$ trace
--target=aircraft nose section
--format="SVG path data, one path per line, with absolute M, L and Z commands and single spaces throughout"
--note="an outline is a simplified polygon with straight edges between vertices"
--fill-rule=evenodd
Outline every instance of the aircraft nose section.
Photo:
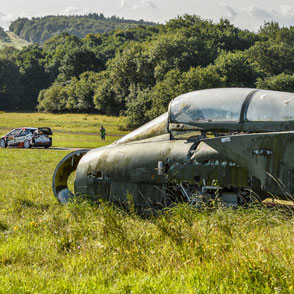
M 81 158 L 90 150 L 88 149 L 82 149 L 70 153 L 67 155 L 60 161 L 55 169 L 53 176 L 52 182 L 52 186 L 54 194 L 58 201 L 63 204 L 67 203 L 68 201 L 74 197 L 74 193 L 69 190 L 67 182 L 69 177 L 71 173 L 75 171 Z

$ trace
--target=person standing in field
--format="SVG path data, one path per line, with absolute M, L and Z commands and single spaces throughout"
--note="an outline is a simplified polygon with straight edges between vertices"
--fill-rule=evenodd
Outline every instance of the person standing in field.
M 105 140 L 106 132 L 105 127 L 104 129 L 103 124 L 100 129 L 100 135 L 102 140 L 104 141 Z

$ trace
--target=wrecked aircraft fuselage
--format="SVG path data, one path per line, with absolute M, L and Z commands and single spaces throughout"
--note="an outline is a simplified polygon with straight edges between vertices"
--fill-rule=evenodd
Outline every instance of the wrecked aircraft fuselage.
M 179 96 L 170 103 L 168 112 L 122 138 L 110 145 L 89 151 L 81 150 L 70 153 L 58 164 L 53 177 L 53 191 L 59 201 L 64 204 L 75 195 L 86 196 L 94 200 L 102 199 L 122 205 L 127 203 L 131 194 L 136 206 L 144 208 L 163 208 L 178 200 L 197 203 L 206 199 L 220 199 L 229 204 L 237 204 L 249 201 L 252 191 L 262 200 L 273 195 L 283 199 L 294 193 L 294 130 L 294 93 L 238 88 L 225 88 L 196 91 Z M 67 187 L 68 176 L 75 170 L 74 195 Z

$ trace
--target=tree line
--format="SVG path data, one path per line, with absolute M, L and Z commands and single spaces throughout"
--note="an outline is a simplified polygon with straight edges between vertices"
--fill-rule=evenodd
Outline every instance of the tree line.
M 118 28 L 125 29 L 138 25 L 155 25 L 155 23 L 142 20 L 139 21 L 126 19 L 115 16 L 106 18 L 102 13 L 93 13 L 86 15 L 73 15 L 69 16 L 59 15 L 50 15 L 42 17 L 33 17 L 32 19 L 24 18 L 19 18 L 12 22 L 9 27 L 9 31 L 13 32 L 22 38 L 29 42 L 37 43 L 41 44 L 52 37 L 60 34 L 66 32 L 77 37 L 82 38 L 91 33 L 106 33 L 114 30 Z
M 7 33 L 6 33 L 2 27 L 0 27 L 0 40 L 5 42 L 8 43 L 6 42 L 11 42 L 10 38 Z
M 142 25 L 101 34 L 89 34 L 82 38 L 65 33 L 52 37 L 41 46 L 34 44 L 19 50 L 9 47 L 0 51 L 0 108 L 13 110 L 30 109 L 52 112 L 95 112 L 114 115 L 127 115 L 129 127 L 135 127 L 165 112 L 171 99 L 183 93 L 206 88 L 227 87 L 250 87 L 294 92 L 294 27 L 281 27 L 275 22 L 265 23 L 257 33 L 239 29 L 223 18 L 217 23 L 192 15 L 184 15 L 168 21 L 165 25 L 148 26 Z

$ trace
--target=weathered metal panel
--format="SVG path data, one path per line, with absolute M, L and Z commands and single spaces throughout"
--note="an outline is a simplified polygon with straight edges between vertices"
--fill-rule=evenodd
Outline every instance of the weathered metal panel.
M 289 181 L 289 174 L 294 168 L 294 161 L 291 159 L 294 158 L 294 150 L 293 146 L 294 140 L 294 132 L 275 132 L 273 133 L 251 134 L 245 134 L 209 139 L 205 140 L 205 143 L 214 148 L 231 160 L 235 162 L 246 170 L 260 180 L 263 189 L 280 196 L 283 197 L 284 192 L 281 188 L 280 182 L 288 188 L 290 193 L 294 193 L 294 190 Z
M 109 201 L 111 202 L 118 203 L 123 205 L 127 205 L 131 201 L 133 201 L 134 205 L 144 207 L 165 207 L 165 191 L 163 185 L 153 185 L 146 183 L 135 183 L 119 181 L 113 181 L 111 184 L 110 194 Z
M 150 200 L 155 205 L 162 202 L 163 197 L 160 191 L 163 184 L 168 181 L 166 173 L 159 174 L 157 169 L 158 161 L 168 161 L 172 164 L 174 162 L 184 162 L 188 156 L 189 150 L 193 143 L 166 140 L 166 141 L 155 142 L 152 140 L 147 140 L 140 143 L 130 143 L 122 145 L 113 145 L 106 148 L 100 148 L 89 152 L 82 158 L 77 169 L 77 174 L 75 186 L 75 193 L 79 193 L 84 192 L 84 187 L 87 186 L 87 195 L 93 198 L 106 198 L 112 201 L 117 198 L 118 201 L 125 201 L 126 190 L 133 194 L 137 202 L 142 202 L 141 205 L 147 205 L 145 197 L 151 197 Z M 98 179 L 97 175 L 104 175 Z

